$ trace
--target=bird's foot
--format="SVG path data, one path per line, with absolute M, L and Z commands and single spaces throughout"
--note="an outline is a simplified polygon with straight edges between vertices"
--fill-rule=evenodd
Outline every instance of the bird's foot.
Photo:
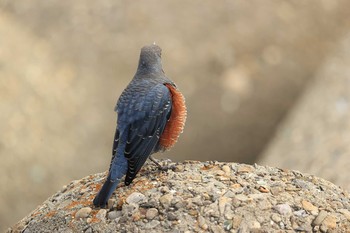
M 149 159 L 157 166 L 160 171 L 164 171 L 173 170 L 175 169 L 175 165 L 168 165 L 168 164 L 164 166 L 162 165 L 151 155 L 150 157 L 149 155 Z

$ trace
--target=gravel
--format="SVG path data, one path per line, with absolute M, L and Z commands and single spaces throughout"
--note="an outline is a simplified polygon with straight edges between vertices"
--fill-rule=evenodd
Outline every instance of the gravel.
M 80 218 L 84 218 L 88 217 L 92 210 L 90 207 L 85 207 L 80 209 L 76 212 L 75 217 L 75 218 L 80 219 Z
M 47 200 L 29 215 L 8 230 L 8 232 L 15 232 L 19 231 L 32 232 L 44 231 L 49 232 L 165 232 L 263 232 L 280 231 L 285 232 L 302 231 L 331 232 L 336 230 L 346 232 L 350 230 L 350 198 L 347 192 L 329 182 L 317 177 L 298 172 L 256 165 L 252 166 L 243 164 L 229 163 L 188 161 L 183 163 L 172 163 L 175 169 L 162 172 L 148 164 L 142 170 L 131 186 L 120 185 L 112 197 L 114 200 L 110 209 L 95 209 L 92 205 L 92 200 L 101 186 L 106 173 L 91 175 L 80 180 L 72 182 Z M 278 192 L 272 192 L 273 187 L 279 187 Z

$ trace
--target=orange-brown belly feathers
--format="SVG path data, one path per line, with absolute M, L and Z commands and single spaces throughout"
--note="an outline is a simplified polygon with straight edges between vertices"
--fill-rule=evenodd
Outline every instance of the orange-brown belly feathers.
M 182 132 L 183 131 L 186 119 L 187 113 L 184 96 L 176 88 L 169 84 L 166 84 L 167 88 L 170 90 L 172 98 L 172 110 L 171 115 L 162 135 L 161 135 L 159 143 L 162 149 L 167 150 L 174 146 L 174 145 L 177 141 L 179 136 Z

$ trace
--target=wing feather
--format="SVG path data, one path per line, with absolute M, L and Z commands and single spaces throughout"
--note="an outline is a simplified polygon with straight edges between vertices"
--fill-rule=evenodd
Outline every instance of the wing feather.
M 125 180 L 126 185 L 130 184 L 149 156 L 154 152 L 155 148 L 158 143 L 160 136 L 163 132 L 170 114 L 171 110 L 169 103 L 171 100 L 171 96 L 167 87 L 162 84 L 159 84 L 154 87 L 144 99 L 142 105 L 142 110 L 143 114 L 140 114 L 140 117 L 131 123 L 129 129 L 127 142 L 125 150 L 125 156 L 128 160 L 128 169 Z

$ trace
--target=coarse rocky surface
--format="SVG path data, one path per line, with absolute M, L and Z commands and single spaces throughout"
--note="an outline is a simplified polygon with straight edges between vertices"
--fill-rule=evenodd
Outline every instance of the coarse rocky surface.
M 160 171 L 154 166 L 149 164 L 144 167 L 139 175 L 129 187 L 120 184 L 109 203 L 109 209 L 97 209 L 92 206 L 92 201 L 105 178 L 106 172 L 88 176 L 80 180 L 73 181 L 47 200 L 30 214 L 7 231 L 10 232 L 169 232 L 273 232 L 350 232 L 350 195 L 345 191 L 326 180 L 298 172 L 263 166 L 231 163 L 187 161 L 183 163 L 166 162 L 174 168 L 167 171 Z

